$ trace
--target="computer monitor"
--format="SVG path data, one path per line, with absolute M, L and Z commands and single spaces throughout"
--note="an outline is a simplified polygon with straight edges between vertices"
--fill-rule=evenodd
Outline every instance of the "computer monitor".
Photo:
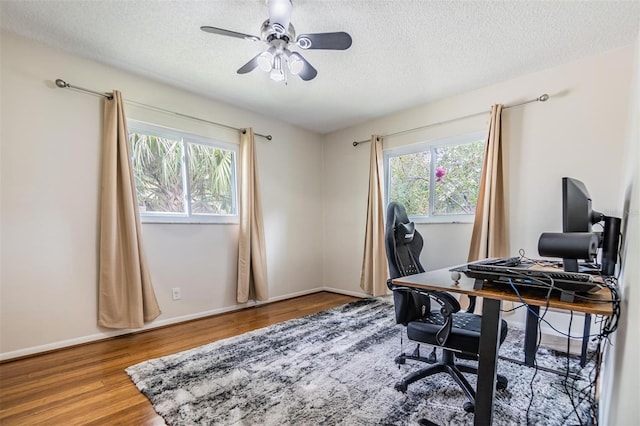
M 576 179 L 567 177 L 562 177 L 562 197 L 563 219 L 563 232 L 592 232 L 592 225 L 603 220 L 603 214 L 592 210 L 592 201 L 584 183 Z
M 574 178 L 562 177 L 563 233 L 592 232 L 592 224 L 603 222 L 603 233 L 598 233 L 598 247 L 602 247 L 602 252 L 600 274 L 611 276 L 615 274 L 615 268 L 617 261 L 621 222 L 620 218 L 605 215 L 592 209 L 592 201 L 584 183 Z M 563 259 L 563 262 L 574 264 L 577 268 L 577 259 Z M 573 264 L 569 269 L 574 269 Z M 564 265 L 566 270 L 568 265 Z M 583 259 L 589 261 L 592 259 Z

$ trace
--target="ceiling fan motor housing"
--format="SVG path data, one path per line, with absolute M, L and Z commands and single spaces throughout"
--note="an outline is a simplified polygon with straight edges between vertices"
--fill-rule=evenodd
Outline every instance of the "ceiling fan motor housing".
M 295 30 L 292 24 L 289 24 L 287 32 L 278 24 L 272 24 L 269 19 L 264 21 L 261 30 L 261 37 L 267 44 L 271 44 L 273 40 L 280 40 L 284 41 L 288 44 L 293 40 L 295 40 Z

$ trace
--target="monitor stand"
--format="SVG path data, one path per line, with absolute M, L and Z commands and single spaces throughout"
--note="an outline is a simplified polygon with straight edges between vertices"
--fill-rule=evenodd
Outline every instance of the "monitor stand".
M 576 259 L 563 259 L 562 262 L 563 270 L 566 272 L 576 272 L 593 275 L 600 275 L 601 273 L 600 266 L 592 262 L 580 262 Z
M 568 259 L 564 258 L 563 261 L 563 268 L 565 272 L 578 272 L 579 270 L 578 260 L 576 259 Z

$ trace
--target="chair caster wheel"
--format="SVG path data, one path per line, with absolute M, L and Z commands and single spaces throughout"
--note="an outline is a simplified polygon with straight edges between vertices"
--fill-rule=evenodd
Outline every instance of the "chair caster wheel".
M 464 403 L 463 408 L 467 413 L 473 413 L 475 408 L 475 407 L 474 403 L 469 402 L 465 402 L 467 403 Z
M 406 393 L 408 387 L 407 386 L 405 382 L 400 381 L 395 384 L 394 389 L 400 392 L 405 393 Z
M 499 376 L 497 377 L 496 388 L 498 390 L 502 390 L 506 389 L 508 385 L 508 381 L 505 377 Z
M 396 364 L 401 365 L 402 365 L 406 363 L 406 359 L 404 355 L 400 355 L 396 357 L 394 361 L 395 361 Z

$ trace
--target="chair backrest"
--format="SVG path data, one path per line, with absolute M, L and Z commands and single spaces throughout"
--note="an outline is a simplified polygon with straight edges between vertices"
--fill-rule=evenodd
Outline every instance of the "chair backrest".
M 409 220 L 406 210 L 402 204 L 395 202 L 390 202 L 387 208 L 385 236 L 385 241 L 388 264 L 391 278 L 395 278 L 420 273 L 424 271 L 419 259 L 423 246 L 423 239 L 421 235 L 415 228 L 415 224 Z
M 404 206 L 396 202 L 390 202 L 387 208 L 385 231 L 385 244 L 388 263 L 391 279 L 420 273 L 425 271 L 419 259 L 423 246 L 423 239 L 421 235 L 415 228 L 415 224 L 409 220 Z M 396 322 L 406 325 L 410 321 L 421 318 L 430 313 L 430 300 L 428 296 L 412 292 L 410 289 L 393 286 L 389 280 L 389 288 L 393 291 Z

